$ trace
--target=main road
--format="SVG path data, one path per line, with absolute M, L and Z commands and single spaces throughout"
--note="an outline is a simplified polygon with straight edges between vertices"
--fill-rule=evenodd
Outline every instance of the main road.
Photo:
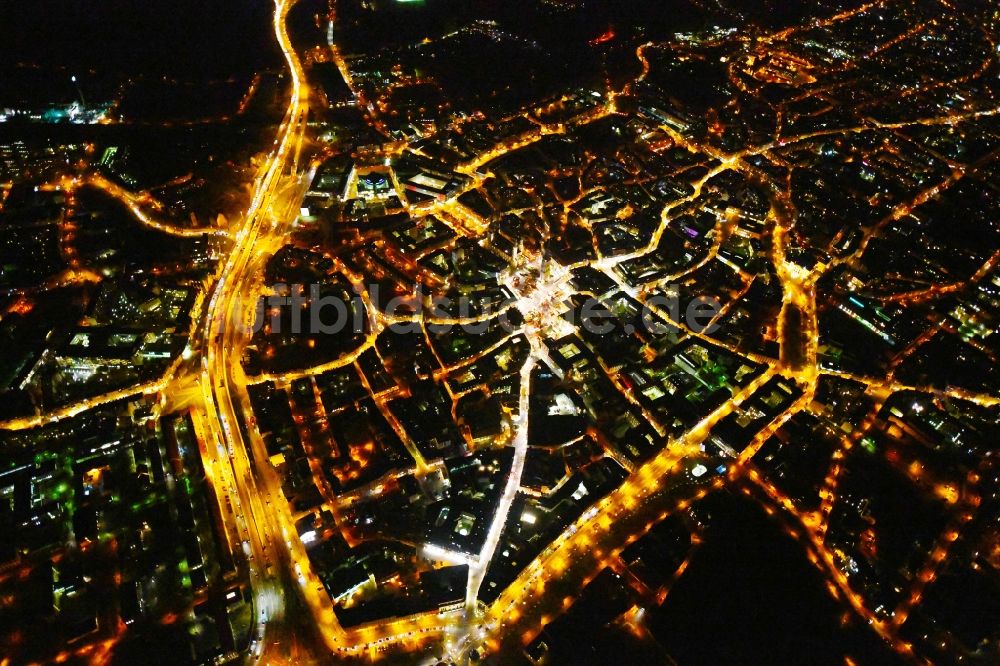
M 256 301 L 252 280 L 284 234 L 282 227 L 290 218 L 288 209 L 308 185 L 308 177 L 296 176 L 298 159 L 304 139 L 308 94 L 301 65 L 288 36 L 284 19 L 296 0 L 275 0 L 273 31 L 291 74 L 290 101 L 270 154 L 259 172 L 250 206 L 234 238 L 234 244 L 220 270 L 210 299 L 202 332 L 201 384 L 206 406 L 202 421 L 207 437 L 206 465 L 221 497 L 226 497 L 236 535 L 231 537 L 247 558 L 254 604 L 254 628 L 250 655 L 271 664 L 286 660 L 270 652 L 280 643 L 281 651 L 295 650 L 294 636 L 280 622 L 289 604 L 299 600 L 295 582 L 305 583 L 295 547 L 301 548 L 280 492 L 281 482 L 269 464 L 264 446 L 252 423 L 247 423 L 239 415 L 251 413 L 240 356 L 251 334 Z

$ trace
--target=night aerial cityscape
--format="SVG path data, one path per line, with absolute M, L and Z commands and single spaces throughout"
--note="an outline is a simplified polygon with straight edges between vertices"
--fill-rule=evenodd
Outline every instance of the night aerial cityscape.
M 5 3 L 0 26 L 0 665 L 61 664 L 730 665 L 1000 664 L 1000 161 L 1000 0 L 36 0 Z

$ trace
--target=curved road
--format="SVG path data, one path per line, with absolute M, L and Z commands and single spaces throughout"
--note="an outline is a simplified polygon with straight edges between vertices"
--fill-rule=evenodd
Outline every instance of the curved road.
M 250 581 L 253 594 L 255 630 L 251 642 L 251 659 L 260 659 L 265 649 L 269 651 L 265 663 L 286 661 L 269 653 L 280 642 L 284 655 L 295 649 L 273 625 L 284 616 L 285 604 L 297 595 L 290 571 L 300 572 L 299 567 L 288 561 L 294 533 L 280 494 L 280 480 L 268 463 L 265 449 L 251 424 L 241 423 L 238 413 L 251 413 L 239 354 L 250 336 L 256 296 L 247 286 L 268 255 L 279 230 L 279 223 L 288 220 L 286 189 L 304 189 L 303 179 L 294 176 L 304 136 L 308 97 L 300 62 L 288 37 L 284 18 L 296 0 L 275 0 L 274 32 L 291 74 L 291 93 L 288 107 L 273 148 L 257 180 L 254 195 L 230 253 L 220 271 L 207 311 L 203 334 L 204 352 L 201 369 L 201 382 L 205 400 L 209 441 L 206 461 L 220 494 L 227 497 L 241 546 L 250 564 Z

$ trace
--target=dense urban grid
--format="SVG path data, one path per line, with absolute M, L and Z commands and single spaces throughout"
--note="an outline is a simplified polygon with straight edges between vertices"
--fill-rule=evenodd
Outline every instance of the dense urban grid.
M 145 54 L 127 71 L 78 64 L 69 46 L 59 62 L 5 64 L 0 113 L 0 665 L 30 663 L 780 664 L 1000 663 L 1000 371 L 1000 6 L 991 0 L 822 0 L 799 3 L 742 0 L 453 2 L 449 0 L 280 0 L 246 3 L 224 18 L 236 44 L 184 42 L 178 60 Z

